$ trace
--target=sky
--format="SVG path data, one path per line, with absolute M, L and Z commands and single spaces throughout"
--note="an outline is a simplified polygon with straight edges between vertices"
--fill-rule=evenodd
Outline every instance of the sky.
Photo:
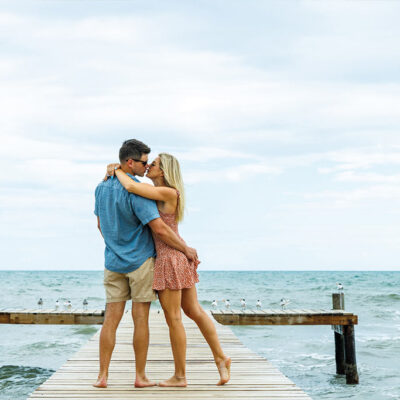
M 104 247 L 94 216 L 94 190 L 104 175 L 107 163 L 116 162 L 121 142 L 135 137 L 152 147 L 151 159 L 161 152 L 169 152 L 179 159 L 186 187 L 187 213 L 179 231 L 189 245 L 198 249 L 201 270 L 400 270 L 400 77 L 399 26 L 400 1 L 333 1 L 139 0 L 25 1 L 1 1 L 0 6 L 0 253 L 0 270 L 102 270 Z

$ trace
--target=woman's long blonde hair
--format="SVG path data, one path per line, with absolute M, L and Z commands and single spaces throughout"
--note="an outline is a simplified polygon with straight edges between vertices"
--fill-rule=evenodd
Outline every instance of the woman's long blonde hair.
M 185 200 L 184 186 L 179 163 L 177 159 L 173 156 L 167 153 L 159 153 L 160 161 L 160 169 L 163 170 L 165 183 L 170 187 L 176 189 L 179 193 L 179 197 L 177 206 L 176 219 L 177 222 L 181 222 L 184 218 Z

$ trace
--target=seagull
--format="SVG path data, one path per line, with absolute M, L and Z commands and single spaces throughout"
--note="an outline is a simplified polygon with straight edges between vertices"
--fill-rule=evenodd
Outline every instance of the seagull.
M 213 299 L 212 304 L 213 309 L 216 309 L 217 307 L 217 302 L 218 301 L 214 300 Z
M 343 290 L 343 285 L 340 283 L 336 283 L 338 292 L 344 291 Z
M 289 303 L 290 305 L 290 300 L 288 299 L 282 298 L 280 302 L 280 304 L 283 311 Z
M 43 302 L 42 298 L 40 298 L 37 304 L 38 304 L 40 310 L 41 308 L 42 310 Z
M 64 303 L 64 309 L 68 309 L 70 310 L 72 306 L 71 302 L 70 300 L 66 300 Z
M 225 299 L 225 305 L 226 309 L 229 309 L 230 307 L 230 302 L 228 298 L 226 301 Z
M 262 305 L 261 301 L 259 300 L 257 300 L 256 307 L 259 311 L 260 310 Z
M 58 310 L 59 308 L 59 304 L 60 306 L 58 298 L 55 303 L 55 310 Z
M 240 301 L 242 309 L 244 310 L 246 307 L 246 303 L 244 298 L 243 297 Z
M 86 298 L 83 300 L 83 306 L 84 310 L 87 310 L 88 302 Z

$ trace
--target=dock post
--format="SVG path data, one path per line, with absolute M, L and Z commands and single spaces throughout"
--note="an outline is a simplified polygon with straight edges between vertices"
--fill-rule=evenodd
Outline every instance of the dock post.
M 354 329 L 354 325 L 344 325 L 344 336 L 345 347 L 346 381 L 347 384 L 359 384 L 359 378 L 357 368 L 356 359 L 355 342 Z
M 346 372 L 345 365 L 345 344 L 343 332 L 343 326 L 334 326 L 335 349 L 336 369 L 336 373 L 343 376 Z M 336 310 L 344 310 L 344 293 L 333 293 L 332 295 L 333 309 Z

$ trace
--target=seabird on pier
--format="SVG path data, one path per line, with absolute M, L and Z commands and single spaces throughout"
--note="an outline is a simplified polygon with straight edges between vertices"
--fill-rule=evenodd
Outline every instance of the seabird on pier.
M 241 305 L 241 309 L 242 307 L 243 311 L 246 307 L 246 303 L 244 298 L 243 297 L 240 301 Z
M 41 308 L 42 310 L 43 302 L 42 298 L 40 298 L 37 304 L 38 304 L 40 310 Z
M 336 283 L 338 292 L 344 291 L 343 290 L 343 285 L 340 283 Z
M 83 300 L 83 306 L 84 310 L 87 310 L 88 302 L 86 298 Z
M 217 302 L 218 301 L 214 300 L 213 299 L 212 304 L 213 309 L 216 309 L 217 307 Z
M 280 303 L 282 310 L 285 309 L 288 304 L 290 304 L 290 300 L 288 299 L 282 298 L 280 302 Z
M 258 310 L 261 309 L 262 304 L 260 300 L 257 300 L 256 307 Z
M 59 308 L 59 304 L 60 306 L 58 298 L 55 303 L 55 310 L 58 310 Z
M 230 307 L 230 302 L 228 298 L 226 301 L 225 299 L 225 305 L 226 309 L 229 309 Z

